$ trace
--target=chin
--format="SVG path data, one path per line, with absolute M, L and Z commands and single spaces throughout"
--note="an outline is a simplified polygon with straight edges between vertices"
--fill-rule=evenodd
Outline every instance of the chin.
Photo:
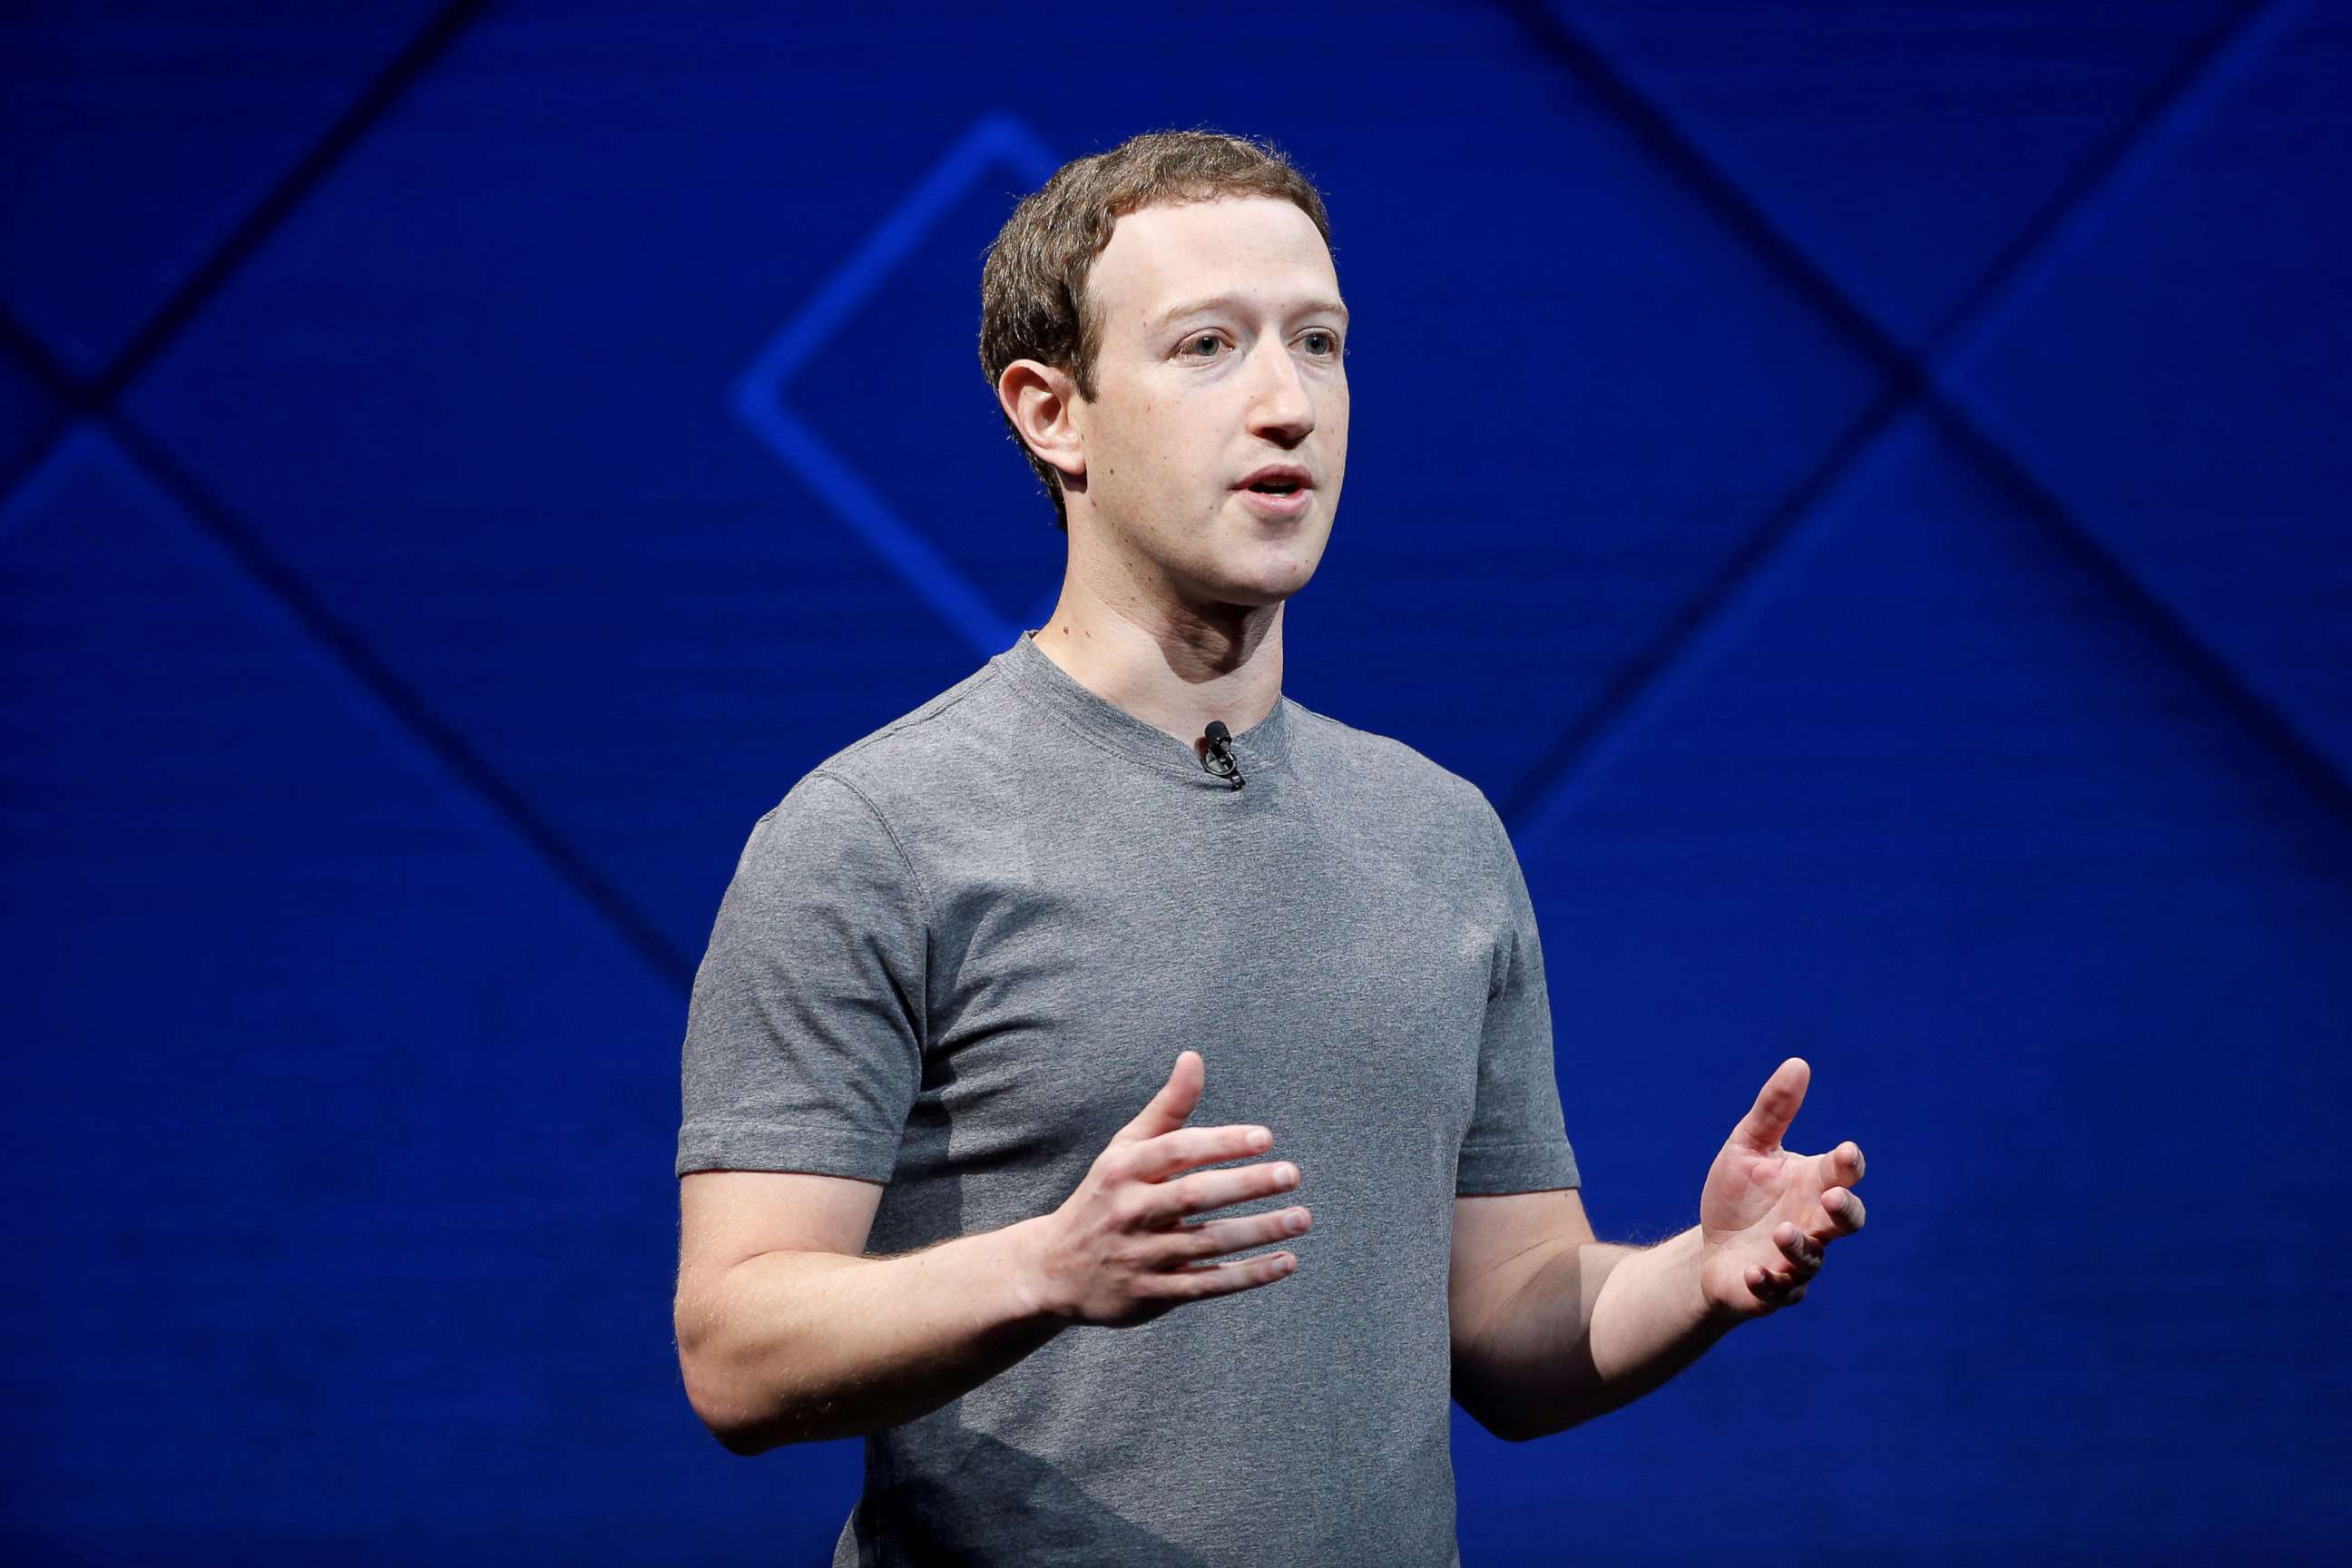
M 1313 575 L 1316 563 L 1310 560 L 1291 569 L 1272 568 L 1230 582 L 1227 593 L 1231 602 L 1263 606 L 1279 604 L 1305 587 Z

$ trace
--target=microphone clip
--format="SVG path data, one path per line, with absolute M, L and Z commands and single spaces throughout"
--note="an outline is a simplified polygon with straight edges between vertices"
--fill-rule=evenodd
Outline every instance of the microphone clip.
M 1204 729 L 1209 750 L 1203 760 L 1203 766 L 1208 772 L 1229 780 L 1231 789 L 1242 789 L 1245 783 L 1234 754 L 1230 731 L 1223 721 L 1211 721 Z

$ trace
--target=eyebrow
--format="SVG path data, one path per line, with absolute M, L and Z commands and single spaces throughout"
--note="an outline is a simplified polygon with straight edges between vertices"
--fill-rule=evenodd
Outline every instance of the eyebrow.
M 1179 304 L 1160 315 L 1153 323 L 1155 327 L 1165 327 L 1185 317 L 1234 307 L 1241 302 L 1237 296 L 1220 295 Z M 1349 320 L 1349 312 L 1344 304 L 1337 300 L 1318 298 L 1300 301 L 1291 308 L 1291 314 L 1323 312 L 1336 315 L 1344 323 Z

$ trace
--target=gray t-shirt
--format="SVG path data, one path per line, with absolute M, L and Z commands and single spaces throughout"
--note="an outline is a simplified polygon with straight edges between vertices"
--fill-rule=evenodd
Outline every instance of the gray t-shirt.
M 1481 791 L 1407 747 L 1284 700 L 1233 743 L 1244 787 L 1209 773 L 1189 746 L 1081 687 L 1024 634 L 968 679 L 817 765 L 750 833 L 691 992 L 677 1168 L 815 1172 L 885 1183 L 868 1250 L 893 1254 L 1052 1212 L 1192 1047 L 1205 1058 L 1205 1091 L 1190 1124 L 1263 1123 L 1304 1175 L 1298 1190 L 1214 1212 L 1213 1218 L 1305 1203 L 1316 1215 L 1292 1277 L 1123 1329 L 1076 1327 L 956 1402 L 866 1440 L 864 1494 L 841 1535 L 835 1563 L 1182 1564 L 1362 1563 L 1445 1568 L 1455 1557 L 1447 1288 L 1454 1196 L 1578 1186 L 1557 1087 L 1538 927 L 1514 851 Z

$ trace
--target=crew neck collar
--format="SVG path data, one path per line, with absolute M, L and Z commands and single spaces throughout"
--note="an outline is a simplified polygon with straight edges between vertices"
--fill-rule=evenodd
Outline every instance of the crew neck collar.
M 1024 696 L 1042 707 L 1082 737 L 1129 759 L 1159 770 L 1196 778 L 1223 790 L 1228 782 L 1209 772 L 1192 746 L 1099 696 L 1076 679 L 1038 646 L 1031 631 L 1023 630 L 1012 647 L 992 659 Z M 1254 783 L 1257 771 L 1287 763 L 1290 729 L 1289 699 L 1280 697 L 1268 715 L 1249 729 L 1233 733 L 1233 750 L 1244 780 Z

